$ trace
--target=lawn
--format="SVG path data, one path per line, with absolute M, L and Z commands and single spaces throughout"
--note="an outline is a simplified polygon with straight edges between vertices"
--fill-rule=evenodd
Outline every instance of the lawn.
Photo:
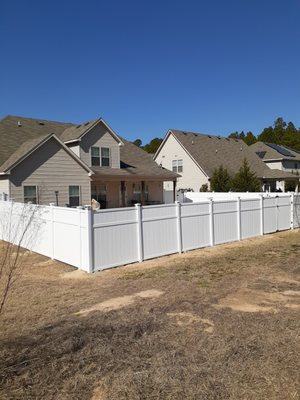
M 0 399 L 102 400 L 179 399 L 211 400 L 216 399 L 300 399 L 300 231 L 296 230 L 161 258 L 89 275 L 36 254 L 25 252 L 22 257 L 23 271 L 0 319 Z

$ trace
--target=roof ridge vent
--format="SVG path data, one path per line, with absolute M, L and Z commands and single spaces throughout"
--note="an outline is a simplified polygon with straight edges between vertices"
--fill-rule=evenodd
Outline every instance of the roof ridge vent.
M 21 127 L 22 125 L 21 121 L 18 121 L 17 123 L 18 127 Z

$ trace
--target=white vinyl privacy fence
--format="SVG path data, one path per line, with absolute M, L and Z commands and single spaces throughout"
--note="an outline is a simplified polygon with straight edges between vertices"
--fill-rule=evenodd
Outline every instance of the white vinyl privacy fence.
M 86 271 L 91 272 L 170 254 L 244 239 L 256 236 L 299 227 L 300 205 L 300 195 L 282 194 L 268 197 L 253 195 L 224 199 L 202 199 L 198 202 L 145 206 L 138 205 L 128 208 L 109 209 L 97 211 L 49 206 L 40 207 L 5 201 L 0 201 L 0 238 L 10 242 L 19 243 L 24 247 L 36 252 L 69 264 Z M 28 228 L 22 237 L 24 226 Z

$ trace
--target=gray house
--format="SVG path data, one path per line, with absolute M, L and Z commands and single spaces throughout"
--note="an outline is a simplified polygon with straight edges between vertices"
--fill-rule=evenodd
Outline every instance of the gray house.
M 277 145 L 277 144 L 261 142 L 260 141 L 251 145 L 250 148 L 270 169 L 284 171 L 295 174 L 299 182 L 300 171 L 300 152 L 292 148 L 282 145 Z M 277 183 L 277 188 L 283 191 L 288 190 L 293 190 L 297 189 L 298 182 L 292 182 L 283 180 L 278 182 Z
M 210 185 L 210 179 L 214 171 L 222 165 L 231 174 L 235 174 L 243 164 L 244 159 L 246 159 L 252 171 L 254 171 L 261 182 L 261 186 L 262 190 L 276 190 L 279 181 L 285 181 L 297 183 L 299 178 L 287 171 L 282 170 L 278 168 L 270 169 L 252 149 L 245 143 L 241 140 L 191 132 L 182 131 L 171 129 L 167 133 L 159 148 L 154 156 L 154 160 L 161 166 L 181 175 L 177 183 L 177 190 L 191 190 L 198 192 L 203 185 Z M 165 182 L 165 191 L 172 193 L 172 182 Z
M 5 193 L 8 197 L 21 202 L 32 202 L 42 204 L 56 203 L 61 206 L 74 206 L 90 204 L 92 198 L 100 202 L 102 207 L 110 207 L 130 206 L 136 202 L 147 204 L 163 203 L 163 181 L 176 181 L 179 175 L 158 166 L 146 152 L 117 135 L 106 123 L 102 118 L 78 125 L 72 124 L 12 116 L 7 116 L 0 121 L 0 135 L 2 144 L 0 150 L 0 193 Z

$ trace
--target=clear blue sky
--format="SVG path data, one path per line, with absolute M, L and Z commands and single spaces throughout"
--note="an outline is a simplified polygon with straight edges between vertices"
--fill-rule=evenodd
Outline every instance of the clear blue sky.
M 70 122 L 82 122 L 102 116 L 117 133 L 130 140 L 141 138 L 145 144 L 153 137 L 163 137 L 169 128 L 224 135 L 236 130 L 253 131 L 256 135 L 280 116 L 300 127 L 300 0 L 193 0 L 178 1 L 92 0 L 30 1 L 2 0 L 0 7 L 0 35 L 1 47 L 0 80 L 0 117 L 10 114 Z

